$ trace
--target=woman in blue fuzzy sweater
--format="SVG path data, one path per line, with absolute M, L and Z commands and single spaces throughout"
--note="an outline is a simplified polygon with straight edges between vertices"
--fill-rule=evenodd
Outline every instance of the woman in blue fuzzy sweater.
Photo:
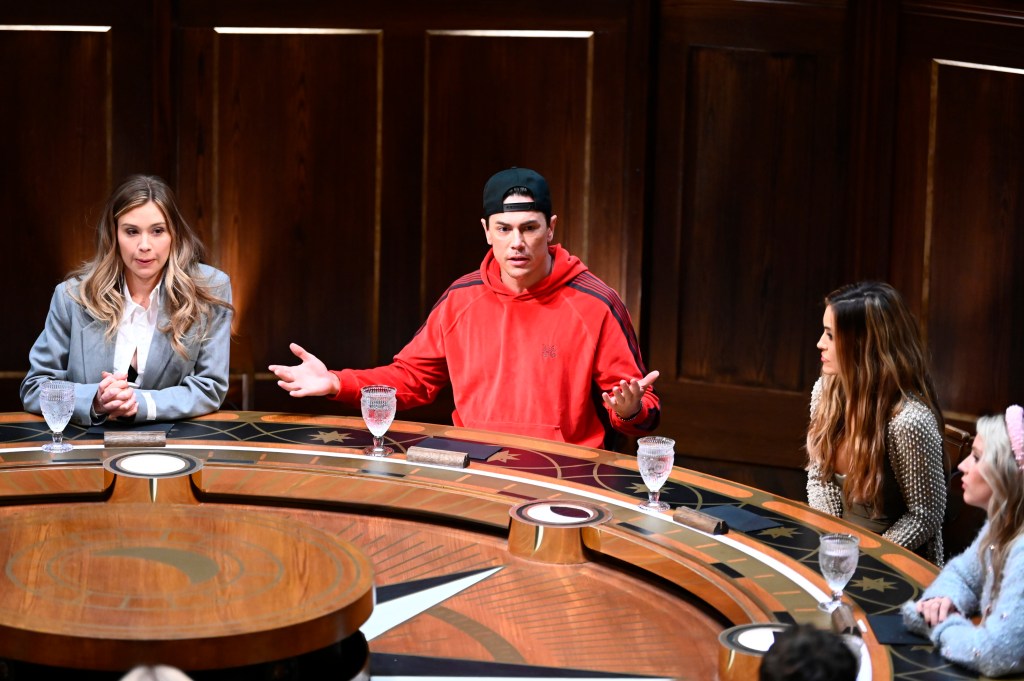
M 987 510 L 988 520 L 971 546 L 948 563 L 918 601 L 904 604 L 902 612 L 907 629 L 929 637 L 944 658 L 988 676 L 997 676 L 1024 671 L 1024 571 L 1024 410 L 1015 404 L 1007 409 L 1005 416 L 989 416 L 979 418 L 972 453 L 958 466 L 963 473 L 964 502 Z

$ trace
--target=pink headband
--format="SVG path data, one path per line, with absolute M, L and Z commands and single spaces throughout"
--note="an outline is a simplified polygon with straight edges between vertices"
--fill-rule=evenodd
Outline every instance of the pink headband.
M 1024 409 L 1018 405 L 1013 405 L 1008 407 L 1005 413 L 1006 428 L 1009 436 L 1012 451 L 1019 466 L 1024 470 Z

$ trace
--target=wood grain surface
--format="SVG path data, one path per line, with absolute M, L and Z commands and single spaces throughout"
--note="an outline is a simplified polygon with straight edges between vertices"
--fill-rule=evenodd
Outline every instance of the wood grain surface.
M 119 671 L 136 664 L 163 661 L 188 669 L 232 667 L 285 658 L 322 648 L 352 635 L 369 616 L 373 606 L 373 567 L 354 546 L 284 513 L 244 513 L 236 509 L 168 504 L 130 504 L 126 503 L 4 508 L 0 510 L 0 564 L 5 565 L 0 592 L 0 656 L 53 666 Z

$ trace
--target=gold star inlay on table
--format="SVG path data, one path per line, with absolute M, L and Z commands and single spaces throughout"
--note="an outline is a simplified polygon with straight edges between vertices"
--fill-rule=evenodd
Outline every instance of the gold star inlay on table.
M 336 431 L 320 431 L 315 435 L 310 435 L 311 439 L 318 440 L 326 444 L 332 442 L 344 442 L 352 437 L 348 434 L 343 434 Z
M 518 454 L 514 454 L 507 450 L 502 450 L 491 456 L 487 461 L 504 462 L 513 462 L 518 460 L 519 456 Z
M 781 526 L 779 527 L 768 528 L 758 533 L 761 535 L 770 537 L 774 539 L 785 538 L 792 538 L 798 534 L 799 534 L 799 529 L 795 527 L 787 527 Z
M 881 577 L 877 578 L 871 578 L 863 577 L 850 583 L 850 586 L 858 588 L 864 591 L 875 591 L 884 592 L 888 590 L 897 588 L 895 584 Z

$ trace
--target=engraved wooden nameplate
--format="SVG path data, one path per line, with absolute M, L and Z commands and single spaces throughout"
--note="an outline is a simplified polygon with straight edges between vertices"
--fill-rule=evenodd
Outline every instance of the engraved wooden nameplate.
M 728 524 L 724 521 L 707 514 L 685 507 L 678 507 L 673 514 L 673 518 L 675 521 L 692 528 L 714 535 L 726 534 L 728 531 Z
M 413 462 L 434 464 L 462 468 L 466 468 L 469 464 L 469 454 L 464 452 L 450 451 L 416 446 L 412 446 L 407 450 L 406 459 Z
M 104 447 L 164 447 L 166 444 L 166 433 L 162 431 L 108 431 L 104 433 Z

